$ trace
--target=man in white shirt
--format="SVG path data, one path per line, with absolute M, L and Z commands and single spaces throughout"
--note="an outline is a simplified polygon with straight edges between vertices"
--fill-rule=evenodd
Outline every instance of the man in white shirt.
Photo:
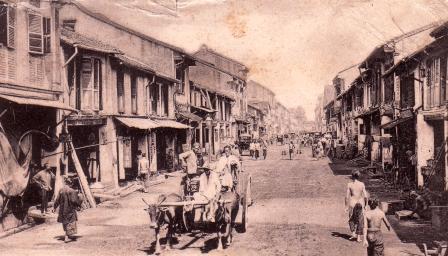
M 206 164 L 201 168 L 205 171 L 201 174 L 200 178 L 199 191 L 194 194 L 194 200 L 205 201 L 209 203 L 205 206 L 205 210 L 203 218 L 208 221 L 214 222 L 214 217 L 216 206 L 217 197 L 218 197 L 221 190 L 221 185 L 218 174 L 210 170 L 214 169 L 214 167 Z

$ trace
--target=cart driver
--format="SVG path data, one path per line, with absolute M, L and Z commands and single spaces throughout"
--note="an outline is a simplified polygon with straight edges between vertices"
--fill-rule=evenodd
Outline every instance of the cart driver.
M 205 210 L 203 214 L 203 219 L 214 223 L 214 215 L 216 207 L 217 199 L 221 190 L 221 185 L 218 174 L 213 171 L 216 167 L 211 164 L 206 163 L 205 165 L 200 168 L 204 171 L 200 176 L 199 191 L 194 194 L 194 199 L 200 201 L 205 201 L 209 202 L 205 206 Z

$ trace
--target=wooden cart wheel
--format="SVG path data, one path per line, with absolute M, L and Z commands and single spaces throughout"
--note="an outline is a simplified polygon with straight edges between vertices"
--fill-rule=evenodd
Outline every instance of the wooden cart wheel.
M 249 223 L 248 214 L 248 209 L 249 205 L 251 202 L 250 193 L 250 180 L 249 178 L 246 187 L 245 195 L 242 204 L 243 202 L 242 219 L 242 232 L 246 232 L 248 228 Z

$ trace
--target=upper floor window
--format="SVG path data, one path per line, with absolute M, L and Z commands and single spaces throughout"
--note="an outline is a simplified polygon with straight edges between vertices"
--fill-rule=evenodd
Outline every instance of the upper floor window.
M 138 110 L 137 103 L 137 76 L 134 74 L 132 74 L 131 77 L 131 102 L 132 112 L 133 114 L 137 114 Z
M 51 18 L 42 17 L 40 14 L 30 13 L 28 15 L 28 35 L 29 51 L 30 53 L 39 54 L 49 53 L 51 50 Z
M 80 105 L 82 110 L 102 110 L 102 98 L 101 94 L 102 82 L 102 73 L 101 60 L 94 58 L 88 58 L 82 57 L 81 62 L 80 86 L 81 92 Z
M 415 99 L 414 78 L 414 74 L 412 73 L 407 76 L 404 76 L 400 77 L 400 102 L 401 108 L 407 108 L 414 107 L 415 103 Z
M 3 2 L 0 2 L 0 44 L 1 44 L 10 48 L 14 48 L 15 46 L 15 38 L 16 16 L 16 9 L 10 6 Z
M 436 107 L 440 106 L 445 103 L 447 89 L 446 91 L 447 59 L 445 55 L 444 57 L 431 59 L 427 61 L 427 67 L 428 71 L 427 78 L 427 107 Z
M 117 95 L 118 111 L 119 113 L 123 113 L 125 112 L 124 105 L 124 73 L 122 69 L 121 68 L 117 70 Z
M 157 115 L 158 111 L 159 95 L 159 85 L 157 84 L 155 84 L 150 87 L 150 92 L 151 110 L 151 114 L 156 115 Z
M 169 112 L 169 86 L 167 85 L 161 85 L 161 88 L 162 112 L 163 110 L 162 115 L 164 116 L 168 116 Z
M 178 85 L 178 93 L 180 93 L 184 94 L 185 90 L 185 83 L 189 82 L 187 81 L 185 81 L 185 73 L 184 66 L 182 65 L 177 65 L 176 63 L 176 79 L 180 81 L 180 83 Z

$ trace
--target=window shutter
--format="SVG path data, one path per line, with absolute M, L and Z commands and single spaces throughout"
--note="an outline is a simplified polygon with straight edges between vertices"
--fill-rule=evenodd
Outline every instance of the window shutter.
M 42 16 L 35 14 L 28 13 L 28 22 L 29 44 L 29 52 L 32 53 L 43 54 L 43 33 Z
M 43 41 L 44 53 L 50 53 L 51 51 L 51 19 L 49 18 L 45 18 L 44 16 L 43 21 Z
M 7 47 L 12 48 L 16 47 L 15 46 L 15 37 L 16 17 L 16 9 L 12 7 L 8 7 L 7 18 L 8 23 L 7 30 Z

